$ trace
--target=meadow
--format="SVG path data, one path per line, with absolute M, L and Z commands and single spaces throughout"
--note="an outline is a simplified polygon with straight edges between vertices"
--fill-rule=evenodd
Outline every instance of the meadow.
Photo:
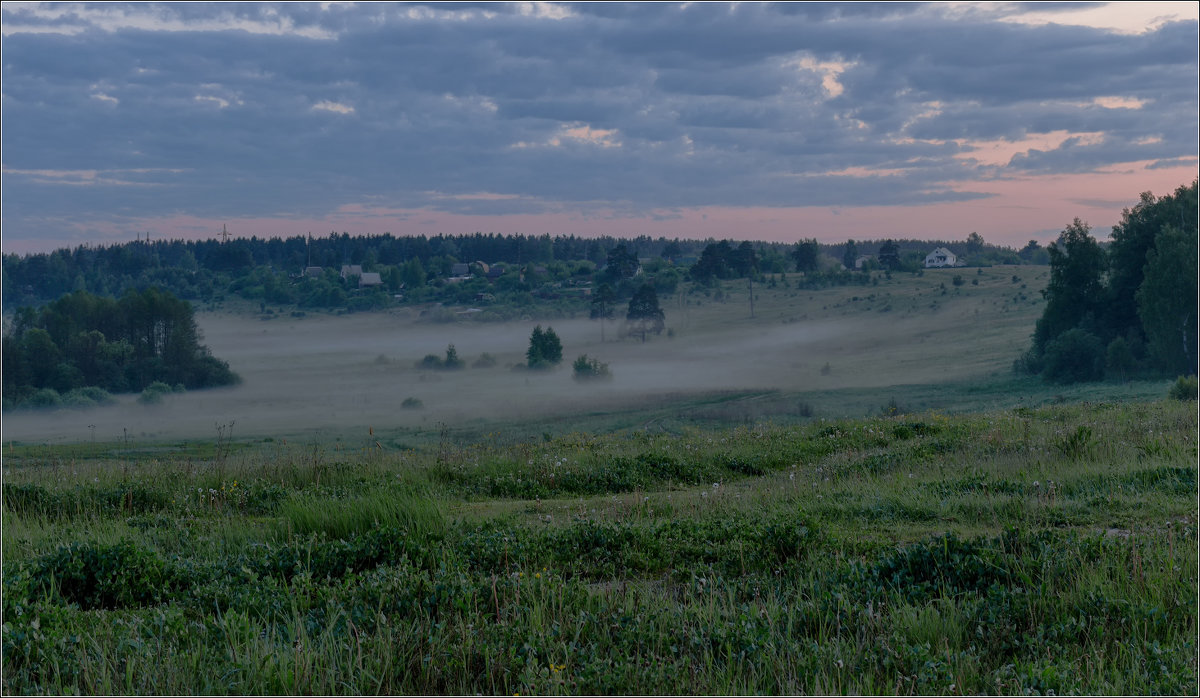
M 952 416 L 937 413 L 651 433 L 569 434 L 512 444 L 440 442 L 406 452 L 382 449 L 368 432 L 339 444 L 212 442 L 205 448 L 159 456 L 114 443 L 6 448 L 3 523 L 5 693 L 505 693 L 1054 693 L 1191 694 L 1196 687 L 1196 415 L 1193 403 L 1160 401 L 1054 406 Z
M 539 375 L 505 368 L 522 354 L 529 329 L 520 323 L 431 322 L 403 315 L 258 319 L 223 314 L 206 318 L 207 342 L 247 379 L 242 388 L 173 396 L 152 411 L 126 405 L 70 415 L 6 415 L 3 451 L 3 693 L 182 694 L 594 694 L 598 693 L 1193 694 L 1197 689 L 1197 416 L 1195 403 L 1166 399 L 1167 380 L 1052 387 L 1010 373 L 1039 312 L 1044 269 L 993 268 L 939 272 L 817 291 L 765 285 L 750 318 L 745 288 L 683 295 L 666 309 L 673 337 L 600 342 L 597 322 L 554 319 L 571 358 L 577 350 L 611 361 L 616 378 L 608 385 L 577 385 L 564 370 Z M 499 366 L 429 375 L 412 364 L 452 341 L 469 363 L 480 351 L 494 352 Z M 396 408 L 406 395 L 422 398 L 420 411 Z
M 478 321 L 470 308 L 417 307 L 376 313 L 291 315 L 287 307 L 261 313 L 258 306 L 196 314 L 206 345 L 244 379 L 240 386 L 170 395 L 157 405 L 142 406 L 133 395 L 118 396 L 114 405 L 82 411 L 6 413 L 4 440 L 48 444 L 131 439 L 138 442 L 214 438 L 216 424 L 234 423 L 239 437 L 326 439 L 367 426 L 403 444 L 444 424 L 476 433 L 526 431 L 531 423 L 554 433 L 580 428 L 604 431 L 608 425 L 594 415 L 611 414 L 614 426 L 630 426 L 628 415 L 656 409 L 666 414 L 694 414 L 703 423 L 769 417 L 776 420 L 867 416 L 892 399 L 909 409 L 978 409 L 981 389 L 994 394 L 985 404 L 1041 404 L 1074 392 L 1014 378 L 1011 362 L 1028 348 L 1030 333 L 1045 304 L 1040 293 L 1049 276 L 1046 266 L 1005 266 L 992 268 L 927 270 L 920 275 L 874 273 L 867 284 L 814 290 L 798 288 L 799 274 L 771 276 L 773 283 L 756 283 L 753 318 L 745 281 L 710 289 L 684 283 L 677 294 L 660 298 L 667 320 L 666 332 L 645 342 L 619 337 L 621 322 L 588 320 L 586 308 L 573 316 L 501 322 Z M 511 367 L 524 362 L 531 332 L 537 324 L 553 326 L 564 344 L 564 366 L 549 372 L 515 372 Z M 611 365 L 613 381 L 581 386 L 571 379 L 570 363 L 582 353 Z M 415 366 L 426 354 L 442 355 L 451 343 L 469 367 L 459 371 L 422 371 Z M 1130 396 L 1162 395 L 1161 383 L 1106 386 Z M 490 368 L 470 368 L 486 352 L 496 361 Z M 411 397 L 420 409 L 399 409 Z

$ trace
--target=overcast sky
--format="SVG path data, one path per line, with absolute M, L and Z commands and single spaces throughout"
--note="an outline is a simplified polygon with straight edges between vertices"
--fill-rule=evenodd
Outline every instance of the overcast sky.
M 961 239 L 976 230 L 989 241 L 1019 246 L 1032 237 L 1048 242 L 1077 215 L 1092 224 L 1101 238 L 1145 189 L 1161 195 L 1195 179 L 1197 171 L 1197 3 L 806 4 L 256 4 L 3 3 L 3 249 L 8 253 L 129 240 L 146 231 L 156 238 L 211 237 L 225 224 L 237 235 L 474 233 L 657 235 L 777 240 L 906 237 Z

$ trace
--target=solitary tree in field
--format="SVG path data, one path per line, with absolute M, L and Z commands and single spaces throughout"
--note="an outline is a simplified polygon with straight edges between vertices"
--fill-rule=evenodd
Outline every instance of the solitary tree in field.
M 605 283 L 600 285 L 592 299 L 590 315 L 591 319 L 599 319 L 601 324 L 601 341 L 604 342 L 604 320 L 614 318 L 617 298 L 614 290 L 611 285 Z
M 527 351 L 527 364 L 529 368 L 549 368 L 562 362 L 562 345 L 559 338 L 552 328 L 548 327 L 544 332 L 539 324 L 531 334 L 530 345 Z
M 627 314 L 627 320 L 630 324 L 630 333 L 639 335 L 642 341 L 645 341 L 647 332 L 661 333 L 665 326 L 665 316 L 659 304 L 656 292 L 651 284 L 645 284 L 636 291 L 630 301 Z

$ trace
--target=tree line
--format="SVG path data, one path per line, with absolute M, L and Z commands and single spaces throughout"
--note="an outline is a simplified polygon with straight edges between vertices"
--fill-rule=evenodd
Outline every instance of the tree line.
M 29 405 L 53 406 L 56 396 L 91 387 L 110 393 L 137 392 L 156 382 L 192 389 L 233 384 L 240 380 L 227 363 L 216 358 L 201 344 L 191 304 L 155 287 L 139 291 L 131 290 L 115 300 L 81 291 L 70 293 L 36 310 L 28 307 L 18 309 L 3 336 L 3 399 L 5 408 Z
M 1134 207 L 1125 209 L 1120 222 L 1112 228 L 1111 242 L 1105 249 L 1090 233 L 1090 226 L 1076 218 L 1048 248 L 1051 270 L 1050 282 L 1043 292 L 1047 305 L 1035 328 L 1030 349 L 1017 363 L 1016 368 L 1041 375 L 1048 381 L 1062 383 L 1105 379 L 1121 379 L 1142 375 L 1191 375 L 1197 371 L 1197 181 L 1159 198 L 1146 191 Z
M 987 244 L 975 233 L 964 242 L 924 241 L 861 241 L 835 245 L 806 240 L 799 244 L 636 237 L 632 239 L 482 234 L 397 237 L 390 234 L 354 237 L 346 233 L 332 233 L 325 237 L 305 236 L 219 240 L 147 240 L 107 246 L 84 246 L 31 255 L 3 255 L 3 302 L 6 309 L 47 302 L 77 290 L 115 298 L 129 290 L 158 286 L 183 299 L 214 302 L 229 294 L 266 304 L 291 304 L 301 308 L 344 308 L 364 310 L 390 305 L 401 290 L 412 301 L 468 302 L 498 284 L 516 300 L 535 292 L 539 275 L 558 282 L 589 277 L 598 269 L 612 269 L 606 281 L 617 285 L 632 278 L 640 260 L 650 260 L 658 291 L 665 292 L 684 277 L 706 282 L 749 275 L 751 258 L 756 272 L 818 271 L 825 264 L 848 260 L 852 270 L 856 254 L 877 254 L 884 268 L 916 269 L 932 246 L 948 246 L 969 264 L 1040 263 L 1046 252 L 1034 243 L 1019 251 Z M 507 277 L 453 288 L 444 283 L 456 264 L 478 262 L 503 268 Z M 382 285 L 363 289 L 339 273 L 345 263 L 381 274 Z M 896 246 L 899 263 L 887 268 L 886 246 Z M 316 276 L 302 275 L 303 269 L 321 267 Z M 634 289 L 627 286 L 619 291 L 629 297 Z

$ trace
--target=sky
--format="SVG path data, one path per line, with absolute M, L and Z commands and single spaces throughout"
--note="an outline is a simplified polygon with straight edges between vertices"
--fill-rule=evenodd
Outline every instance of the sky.
M 1196 3 L 638 3 L 401 3 L 3 3 L 0 21 L 2 71 L 2 248 L 8 254 L 123 242 L 148 233 L 153 239 L 214 237 L 225 226 L 237 236 L 502 233 L 838 241 L 890 237 L 959 240 L 976 231 L 989 242 L 1019 247 L 1031 238 L 1046 243 L 1078 216 L 1102 239 L 1144 190 L 1163 195 L 1197 178 L 1198 7 Z

